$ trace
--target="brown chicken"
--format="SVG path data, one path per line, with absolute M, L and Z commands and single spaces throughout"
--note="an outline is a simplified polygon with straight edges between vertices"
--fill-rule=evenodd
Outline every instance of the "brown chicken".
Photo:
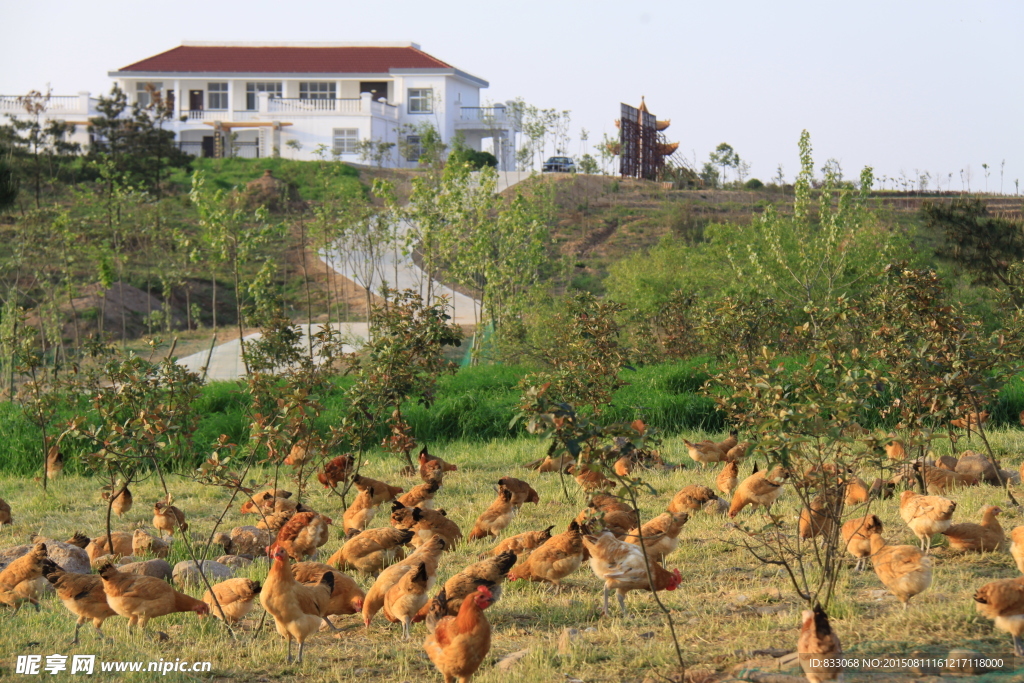
M 805 539 L 815 538 L 820 535 L 827 536 L 834 528 L 834 521 L 838 513 L 836 506 L 837 493 L 833 491 L 827 494 L 819 494 L 812 499 L 809 506 L 802 509 L 798 520 L 798 531 L 800 538 Z
M 780 465 L 776 465 L 770 472 L 755 472 L 744 480 L 737 488 L 734 494 L 728 514 L 733 519 L 746 505 L 763 506 L 770 510 L 771 505 L 776 501 L 781 493 L 784 480 L 788 475 L 787 471 Z
M 910 599 L 928 588 L 932 581 L 933 558 L 924 554 L 920 549 L 908 545 L 892 546 L 886 545 L 880 533 L 873 533 L 870 538 L 872 563 L 876 574 L 883 584 L 908 608 Z
M 526 481 L 511 477 L 504 477 L 498 480 L 497 484 L 506 488 L 511 491 L 513 495 L 512 502 L 514 508 L 519 509 L 526 503 L 539 504 L 539 495 Z
M 56 445 L 50 447 L 46 460 L 46 475 L 48 479 L 54 479 L 62 473 L 64 466 L 64 457 Z
M 497 498 L 477 519 L 469 536 L 469 540 L 477 540 L 491 536 L 497 537 L 511 522 L 517 509 L 513 506 L 513 492 L 503 486 L 499 486 Z
M 429 483 L 436 480 L 439 481 L 443 477 L 444 473 L 449 472 L 457 471 L 458 467 L 430 454 L 425 446 L 419 454 L 418 458 L 419 466 L 419 475 L 424 482 Z
M 131 555 L 136 556 L 147 554 L 152 554 L 159 558 L 166 558 L 169 553 L 171 545 L 169 542 L 155 537 L 141 529 L 136 529 L 132 535 Z
M 252 609 L 254 600 L 261 590 L 260 583 L 251 579 L 238 577 L 228 579 L 214 585 L 204 593 L 202 600 L 206 603 L 214 616 L 230 624 L 235 624 L 242 620 Z
M 578 569 L 583 560 L 584 546 L 580 526 L 575 520 L 570 523 L 567 531 L 553 536 L 531 553 L 527 559 L 512 570 L 508 576 L 509 580 L 523 579 L 538 582 L 542 581 L 550 583 L 554 592 L 562 592 L 561 580 Z
M 575 476 L 576 481 L 585 491 L 591 492 L 615 487 L 615 482 L 604 475 L 602 472 L 585 464 Z
M 613 495 L 601 493 L 591 498 L 587 508 L 580 512 L 574 520 L 581 526 L 595 519 L 600 521 L 603 527 L 613 532 L 619 540 L 639 524 L 639 516 L 636 510 Z
M 383 482 L 359 475 L 353 475 L 352 480 L 358 491 L 366 491 L 370 493 L 373 505 L 378 506 L 386 502 L 394 500 L 398 494 L 403 493 L 403 487 L 391 486 Z
M 636 465 L 636 463 L 633 457 L 629 455 L 625 455 L 616 460 L 612 469 L 619 477 L 626 477 L 632 472 Z
M 735 461 L 730 461 L 725 463 L 722 470 L 716 477 L 716 486 L 718 490 L 727 495 L 731 494 L 738 484 L 738 463 Z
M 310 586 L 318 584 L 325 573 L 333 572 L 333 590 L 323 616 L 356 614 L 362 610 L 365 593 L 352 578 L 327 564 L 315 562 L 300 562 L 292 566 L 293 577 L 300 583 Z
M 486 587 L 481 586 L 471 599 L 464 600 L 457 616 L 446 616 L 440 619 L 425 640 L 424 645 L 427 655 L 444 678 L 444 683 L 467 683 L 480 666 L 490 650 L 491 628 L 483 612 L 492 602 L 492 596 Z
M 38 594 L 45 588 L 47 581 L 42 575 L 47 561 L 47 546 L 43 543 L 36 543 L 32 550 L 11 562 L 7 567 L 0 571 L 0 592 L 10 591 L 14 596 L 30 601 L 39 612 Z
M 441 481 L 435 481 L 428 483 L 420 484 L 411 488 L 410 491 L 396 499 L 407 507 L 419 507 L 427 509 L 434 509 L 434 499 L 441 486 Z
M 689 516 L 686 512 L 676 513 L 666 512 L 652 519 L 643 525 L 641 529 L 634 528 L 629 531 L 625 539 L 627 543 L 639 545 L 642 537 L 649 558 L 661 562 L 678 547 L 678 536 L 683 526 L 689 520 Z
M 393 623 L 401 623 L 403 628 L 403 640 L 409 640 L 411 636 L 410 631 L 411 624 L 419 611 L 424 608 L 428 600 L 428 584 L 433 583 L 429 580 L 427 563 L 420 561 L 414 568 L 404 574 L 385 594 L 383 610 L 386 618 Z
M 431 589 L 436 578 L 437 565 L 441 554 L 446 546 L 446 540 L 441 536 L 436 536 L 425 543 L 407 558 L 388 567 L 381 572 L 365 596 L 362 612 L 364 624 L 368 628 L 373 617 L 385 604 L 387 592 L 408 572 L 417 568 L 420 563 L 425 563 L 427 567 L 428 582 L 427 589 Z
M 73 536 L 66 540 L 65 543 L 84 549 L 87 548 L 91 540 L 80 531 L 76 531 Z
M 906 457 L 906 453 L 903 442 L 895 438 L 894 440 L 884 445 L 884 449 L 888 457 L 893 460 L 904 460 Z
M 13 524 L 13 520 L 11 512 L 11 508 L 9 504 L 0 497 L 0 529 L 6 524 Z
M 267 514 L 257 521 L 255 525 L 257 529 L 266 530 L 274 532 L 279 532 L 288 522 L 294 515 L 294 511 L 283 510 L 284 511 Z
M 551 531 L 554 527 L 549 525 L 545 530 L 525 532 L 506 539 L 497 545 L 495 548 L 481 556 L 495 556 L 507 551 L 514 552 L 521 562 L 528 554 L 548 540 L 551 536 Z
M 399 529 L 388 526 L 365 530 L 348 538 L 343 546 L 330 557 L 327 564 L 342 570 L 353 570 L 376 576 L 384 567 L 404 558 L 403 546 L 410 542 L 414 535 L 412 529 Z
M 982 520 L 980 524 L 967 522 L 952 525 L 942 532 L 949 540 L 950 547 L 961 551 L 982 552 L 988 552 L 1002 550 L 1006 540 L 1004 532 L 996 517 L 1003 511 L 998 506 L 986 505 L 981 508 Z
M 285 550 L 292 559 L 298 561 L 312 556 L 316 549 L 324 545 L 329 539 L 329 531 L 328 526 L 333 523 L 330 518 L 315 512 L 302 512 L 294 515 L 279 531 L 277 537 L 277 544 Z
M 925 483 L 927 494 L 940 496 L 953 489 L 978 485 L 978 478 L 972 474 L 959 473 L 934 466 L 925 466 L 916 461 L 913 466 L 914 471 L 921 475 Z
M 970 431 L 977 431 L 979 425 L 983 425 L 987 422 L 990 415 L 990 411 L 983 411 L 981 412 L 972 412 L 963 417 L 951 420 L 950 424 L 954 427 L 961 429 L 966 429 Z
M 1014 560 L 1019 571 L 1024 575 L 1024 526 L 1017 526 L 1010 533 L 1010 553 Z
M 302 465 L 309 460 L 315 458 L 318 453 L 316 448 L 310 448 L 307 440 L 303 439 L 296 442 L 291 448 L 288 455 L 284 461 L 285 465 L 296 467 Z
M 379 504 L 373 504 L 373 495 L 369 489 L 360 490 L 343 514 L 343 524 L 345 533 L 348 534 L 353 531 L 360 531 L 365 530 L 377 513 Z
M 271 568 L 260 592 L 261 605 L 274 619 L 277 631 L 287 642 L 288 664 L 292 661 L 291 649 L 293 639 L 299 643 L 298 662 L 302 662 L 305 639 L 319 629 L 322 623 L 329 623 L 325 617 L 334 589 L 334 571 L 325 571 L 317 584 L 313 586 L 304 585 L 296 581 L 291 569 L 287 550 L 275 543 L 268 552 L 272 560 Z
M 292 501 L 287 500 L 292 496 L 292 492 L 276 489 L 268 489 L 252 496 L 243 504 L 240 510 L 243 514 L 257 514 L 261 511 L 279 511 L 290 506 L 292 512 L 297 511 L 298 504 Z M 279 500 L 288 502 L 279 502 Z
M 881 521 L 875 514 L 868 514 L 863 517 L 849 520 L 842 525 L 840 532 L 847 550 L 857 561 L 855 569 L 861 571 L 871 554 L 871 535 L 876 533 L 880 534 L 884 529 Z
M 537 465 L 536 469 L 538 473 L 565 472 L 574 464 L 574 459 L 567 454 L 561 456 L 557 459 L 547 456 Z
M 101 577 L 91 574 L 68 573 L 54 564 L 44 571 L 46 580 L 53 585 L 58 596 L 66 608 L 78 617 L 73 638 L 71 644 L 79 644 L 79 629 L 86 621 L 91 620 L 99 638 L 106 639 L 100 628 L 106 619 L 117 615 L 107 602 Z
M 686 446 L 690 457 L 703 468 L 710 463 L 723 462 L 726 458 L 726 453 L 720 449 L 718 445 L 713 442 L 708 441 L 695 443 L 684 439 L 684 443 Z
M 746 456 L 751 442 L 742 442 L 729 449 L 726 453 L 726 460 L 732 462 L 737 462 L 742 461 Z
M 131 493 L 126 485 L 113 493 L 113 501 L 111 504 L 111 510 L 120 518 L 131 509 L 133 502 L 133 498 Z M 102 493 L 102 500 L 110 502 L 112 493 L 109 490 Z
M 454 549 L 457 542 L 463 535 L 457 524 L 448 519 L 444 510 L 434 510 L 418 508 L 408 508 L 395 501 L 392 506 L 391 524 L 395 527 L 411 529 L 415 534 L 411 542 L 414 547 L 418 547 L 435 535 L 441 535 L 445 540 L 447 550 Z
M 643 553 L 639 546 L 619 541 L 610 532 L 604 531 L 599 536 L 583 535 L 582 540 L 590 555 L 590 564 L 595 576 L 604 581 L 603 600 L 603 613 L 608 616 L 608 598 L 611 590 L 615 588 L 622 613 L 626 617 L 625 596 L 631 590 L 650 590 L 652 578 L 655 591 L 665 590 L 672 591 L 682 582 L 679 569 L 669 572 L 653 559 L 649 557 L 650 565 L 646 563 Z
M 830 625 L 827 615 L 819 605 L 815 605 L 813 610 L 803 610 L 802 615 L 802 623 L 798 643 L 798 650 L 801 666 L 809 683 L 822 683 L 828 681 L 843 681 L 843 667 L 840 661 L 832 666 L 824 666 L 823 662 L 815 660 L 838 658 L 843 654 L 840 641 Z
M 720 498 L 709 487 L 697 484 L 691 484 L 684 487 L 674 495 L 668 506 L 667 510 L 672 513 L 687 512 L 692 512 L 702 510 L 709 501 L 717 500 Z
M 134 534 L 126 532 L 111 532 L 110 536 L 113 543 L 113 549 L 108 544 L 108 539 L 107 535 L 103 535 L 96 538 L 92 539 L 85 549 L 91 562 L 105 555 L 110 554 L 117 556 L 128 556 L 133 554 L 133 542 Z
M 149 620 L 157 617 L 179 612 L 194 612 L 199 616 L 205 616 L 209 614 L 208 604 L 177 591 L 165 581 L 154 577 L 123 573 L 111 564 L 107 564 L 99 571 L 109 606 L 119 615 L 129 619 L 129 629 L 137 625 L 144 631 Z
M 173 536 L 175 530 L 179 530 L 185 533 L 188 529 L 188 525 L 185 520 L 185 514 L 178 508 L 165 502 L 158 502 L 154 504 L 153 512 L 154 514 L 153 521 L 153 525 L 160 533 L 161 539 L 165 530 L 169 535 Z
M 859 477 L 851 472 L 842 477 L 841 481 L 845 486 L 845 497 L 844 504 L 848 507 L 867 503 L 871 497 L 870 490 L 866 483 Z
M 931 545 L 931 539 L 935 534 L 942 533 L 952 525 L 951 519 L 956 507 L 956 503 L 948 499 L 937 496 L 923 496 L 910 491 L 903 491 L 900 500 L 899 509 L 901 517 L 919 539 L 922 552 L 928 553 Z
M 351 457 L 347 454 L 336 457 L 324 464 L 323 469 L 317 475 L 318 481 L 326 488 L 336 488 L 339 483 L 347 479 L 351 473 L 353 464 Z
M 1016 657 L 1024 657 L 1024 641 L 1020 638 L 1024 630 L 1024 576 L 1012 579 L 1004 579 L 993 581 L 982 586 L 974 595 L 976 609 L 984 616 L 994 621 L 996 628 L 1009 633 L 1013 639 L 1014 649 Z
M 505 551 L 495 556 L 484 559 L 468 566 L 447 580 L 444 586 L 447 614 L 456 615 L 461 607 L 463 599 L 473 594 L 479 586 L 486 586 L 492 594 L 492 603 L 500 600 L 502 593 L 502 585 L 517 560 L 516 554 L 511 551 Z

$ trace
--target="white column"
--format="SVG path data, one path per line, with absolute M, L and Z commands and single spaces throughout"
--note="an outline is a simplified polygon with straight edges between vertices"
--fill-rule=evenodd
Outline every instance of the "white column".
M 174 79 L 175 105 L 175 110 L 173 116 L 175 121 L 179 120 L 183 106 L 182 96 L 179 79 Z
M 360 108 L 361 113 L 365 115 L 371 115 L 372 113 L 371 109 L 372 95 L 369 93 L 361 93 L 360 96 L 361 103 Z
M 90 102 L 90 91 L 79 91 L 78 94 L 79 97 L 78 110 L 87 115 L 92 114 L 89 110 Z
M 235 97 L 235 82 L 229 79 L 228 84 L 227 98 L 228 96 L 228 120 L 234 121 L 233 113 L 236 108 Z
M 269 103 L 270 97 L 269 93 L 265 92 L 257 92 L 258 102 L 258 111 L 262 114 L 269 113 Z

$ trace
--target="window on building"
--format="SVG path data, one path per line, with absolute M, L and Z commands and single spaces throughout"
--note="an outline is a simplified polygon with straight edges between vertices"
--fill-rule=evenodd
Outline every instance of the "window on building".
M 229 108 L 228 97 L 228 83 L 225 82 L 221 83 L 207 83 L 208 99 L 208 109 L 215 110 L 225 110 Z
M 353 154 L 357 152 L 357 145 L 359 141 L 359 129 L 333 129 L 333 152 L 336 154 Z
M 418 162 L 422 154 L 422 150 L 421 139 L 419 135 L 410 135 L 406 137 L 406 160 L 410 162 Z
M 374 101 L 378 101 L 382 98 L 388 98 L 388 81 L 380 81 L 366 82 L 364 81 L 359 84 L 360 90 L 360 94 L 366 93 L 370 93 Z
M 269 94 L 272 99 L 282 97 L 282 84 L 279 82 L 250 82 L 246 84 L 246 109 L 250 111 L 255 111 L 258 107 L 258 94 L 264 92 Z
M 336 99 L 336 83 L 332 82 L 300 82 L 300 99 L 306 100 L 315 99 Z
M 143 107 L 149 107 L 153 102 L 153 94 L 159 95 L 163 87 L 163 82 L 140 82 L 136 84 L 136 100 L 139 105 Z
M 411 114 L 433 113 L 433 90 L 429 89 L 408 89 L 408 112 Z

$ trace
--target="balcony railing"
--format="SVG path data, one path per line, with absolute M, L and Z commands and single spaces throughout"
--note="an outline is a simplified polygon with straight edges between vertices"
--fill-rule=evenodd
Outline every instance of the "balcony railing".
M 220 121 L 231 122 L 273 119 L 281 117 L 347 115 L 369 115 L 398 120 L 398 107 L 386 103 L 372 101 L 366 98 L 336 99 L 264 98 L 260 98 L 256 110 L 180 110 L 181 121 L 194 122 Z
M 24 96 L 0 95 L 0 113 L 20 115 L 27 115 L 35 112 L 29 112 L 25 105 L 42 105 L 41 113 L 52 114 L 69 114 L 94 115 L 97 100 L 85 94 L 72 96 L 53 96 L 37 98 L 28 98 Z
M 506 107 L 500 105 L 489 107 L 460 107 L 458 118 L 456 122 L 457 127 L 470 128 L 506 128 L 515 127 L 516 121 L 509 114 Z

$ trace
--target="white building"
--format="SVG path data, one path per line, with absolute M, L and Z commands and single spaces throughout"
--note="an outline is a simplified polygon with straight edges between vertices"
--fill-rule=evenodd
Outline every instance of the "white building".
M 480 90 L 489 83 L 425 53 L 415 43 L 335 44 L 188 43 L 108 73 L 133 102 L 148 105 L 157 91 L 177 114 L 168 125 L 176 134 L 182 149 L 194 155 L 263 157 L 277 155 L 300 159 L 314 159 L 321 145 L 344 161 L 359 161 L 355 145 L 362 140 L 396 143 L 387 166 L 414 166 L 418 159 L 418 127 L 429 121 L 447 144 L 460 132 L 471 149 L 493 151 L 502 169 L 514 169 L 514 121 L 505 106 L 481 107 Z M 95 114 L 95 99 L 84 93 L 71 97 L 50 97 L 45 115 L 84 125 Z M 24 114 L 15 97 L 0 96 L 0 113 Z

